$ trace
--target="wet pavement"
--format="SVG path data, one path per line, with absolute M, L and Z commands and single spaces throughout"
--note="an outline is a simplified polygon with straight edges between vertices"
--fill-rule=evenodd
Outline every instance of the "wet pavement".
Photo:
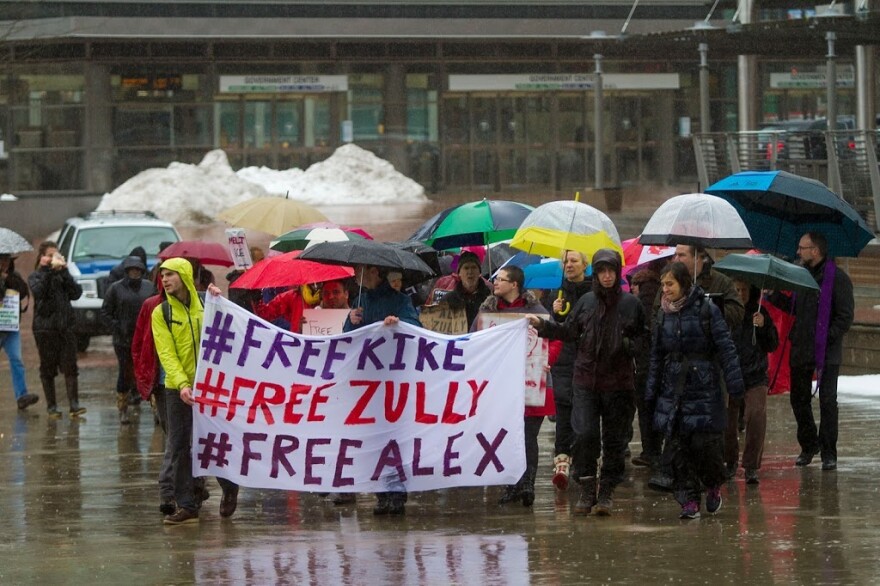
M 147 584 L 562 584 L 593 583 L 784 583 L 869 584 L 880 574 L 880 514 L 876 505 L 880 475 L 877 462 L 879 399 L 841 402 L 838 471 L 822 472 L 816 463 L 804 470 L 792 466 L 798 450 L 787 396 L 770 397 L 768 435 L 760 486 L 745 486 L 742 474 L 723 489 L 724 506 L 717 515 L 681 522 L 672 497 L 647 489 L 648 471 L 628 466 L 628 479 L 615 493 L 613 516 L 605 518 L 571 516 L 577 492 L 557 493 L 551 484 L 552 423 L 545 421 L 541 434 L 541 468 L 534 507 L 496 506 L 501 487 L 475 488 L 411 494 L 405 518 L 372 517 L 372 495 L 361 494 L 355 505 L 337 507 L 314 494 L 242 489 L 236 514 L 230 519 L 219 518 L 220 491 L 214 479 L 198 525 L 163 526 L 156 480 L 161 462 L 163 438 L 146 403 L 129 426 L 119 426 L 115 405 L 115 363 L 110 338 L 95 338 L 88 352 L 80 356 L 81 401 L 89 410 L 81 419 L 48 420 L 43 400 L 22 414 L 15 409 L 6 358 L 0 358 L 0 512 L 6 524 L 0 540 L 0 584 L 42 583 L 115 584 L 134 581 Z M 366 226 L 380 239 L 406 235 L 434 211 L 420 207 L 411 211 L 374 207 L 332 219 Z M 23 332 L 29 389 L 41 395 L 32 334 Z M 222 226 L 195 229 L 186 235 L 222 233 Z M 631 450 L 640 451 L 637 432 Z
M 48 420 L 41 402 L 22 414 L 16 410 L 3 372 L 3 394 L 0 398 L 0 510 L 7 525 L 0 540 L 0 583 L 118 584 L 131 579 L 150 584 L 222 583 L 369 584 L 546 584 L 659 582 L 730 582 L 853 584 L 874 582 L 880 568 L 880 513 L 875 505 L 880 477 L 876 461 L 880 401 L 845 402 L 841 407 L 840 468 L 835 472 L 822 472 L 816 464 L 801 470 L 792 465 L 797 450 L 787 397 L 770 397 L 767 449 L 759 487 L 746 486 L 741 476 L 723 489 L 724 504 L 719 514 L 692 521 L 677 520 L 678 507 L 669 496 L 646 489 L 647 470 L 628 466 L 628 481 L 617 489 L 611 518 L 572 517 L 577 492 L 557 493 L 549 482 L 553 425 L 546 421 L 541 434 L 541 469 L 534 508 L 495 505 L 502 489 L 495 487 L 411 494 L 405 518 L 372 517 L 373 497 L 362 493 L 355 505 L 337 507 L 314 494 L 242 489 L 237 513 L 230 519 L 219 518 L 219 487 L 210 479 L 211 498 L 205 503 L 199 525 L 168 527 L 162 525 L 156 479 L 162 456 L 162 435 L 145 403 L 129 427 L 118 425 L 113 392 L 114 362 L 109 338 L 100 338 L 81 360 L 82 401 L 90 411 L 81 419 Z M 27 375 L 34 391 L 37 374 L 32 366 Z M 639 451 L 637 435 L 631 449 Z

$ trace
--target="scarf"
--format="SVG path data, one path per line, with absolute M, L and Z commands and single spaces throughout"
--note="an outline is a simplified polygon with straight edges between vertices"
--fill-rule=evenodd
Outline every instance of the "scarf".
M 672 302 L 668 301 L 665 296 L 661 298 L 661 308 L 665 314 L 678 313 L 689 299 L 691 291 L 687 291 L 682 297 L 677 300 Z
M 817 389 L 821 383 L 821 379 L 825 364 L 828 332 L 830 323 L 833 289 L 836 273 L 836 263 L 828 257 L 825 262 L 822 282 L 820 288 L 817 311 L 815 333 L 815 354 Z

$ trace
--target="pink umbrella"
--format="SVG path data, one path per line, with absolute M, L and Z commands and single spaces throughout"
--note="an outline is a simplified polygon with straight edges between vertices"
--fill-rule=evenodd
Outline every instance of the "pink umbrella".
M 234 263 L 227 247 L 218 243 L 203 241 L 192 240 L 188 241 L 180 241 L 172 244 L 159 253 L 158 258 L 162 260 L 176 257 L 180 257 L 197 260 L 202 264 L 226 266 L 232 266 Z

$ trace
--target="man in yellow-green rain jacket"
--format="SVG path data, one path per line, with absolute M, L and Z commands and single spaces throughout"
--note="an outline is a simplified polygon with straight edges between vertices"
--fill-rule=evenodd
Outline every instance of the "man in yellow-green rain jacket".
M 197 523 L 199 519 L 199 508 L 207 493 L 193 477 L 191 447 L 193 420 L 193 392 L 204 309 L 194 283 L 192 266 L 188 260 L 181 258 L 172 258 L 163 262 L 160 268 L 160 276 L 167 300 L 155 308 L 151 316 L 152 332 L 157 353 L 165 375 L 166 402 L 168 429 L 167 449 L 171 451 L 173 480 L 176 504 L 175 512 L 164 517 L 164 523 L 170 525 Z M 223 478 L 217 478 L 223 492 L 220 506 L 220 515 L 227 518 L 234 513 L 237 503 L 238 485 Z

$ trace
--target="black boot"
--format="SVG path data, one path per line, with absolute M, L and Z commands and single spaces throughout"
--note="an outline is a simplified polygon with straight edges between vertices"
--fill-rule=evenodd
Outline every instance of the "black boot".
M 507 485 L 503 494 L 498 501 L 498 505 L 504 505 L 520 499 L 522 495 L 521 481 L 514 485 Z
M 391 502 L 390 493 L 385 492 L 376 493 L 377 499 L 377 503 L 373 510 L 373 515 L 388 515 L 390 511 L 391 506 Z
M 55 381 L 54 377 L 45 377 L 41 376 L 41 381 L 47 405 L 47 412 L 50 418 L 60 418 L 62 413 L 57 409 L 56 397 Z
M 521 498 L 523 506 L 530 507 L 533 505 L 535 498 L 535 486 L 536 470 L 527 470 L 524 479 L 522 479 L 521 494 Z
M 405 504 L 407 501 L 407 492 L 391 492 L 389 498 L 389 506 L 388 515 L 405 515 Z
M 67 395 L 69 404 L 70 416 L 72 417 L 76 417 L 86 413 L 86 408 L 80 406 L 78 400 L 78 375 L 65 375 L 65 382 Z
M 595 477 L 581 477 L 578 481 L 580 485 L 580 493 L 579 498 L 575 506 L 574 513 L 578 515 L 588 515 L 597 501 L 596 494 L 597 483 Z
M 610 516 L 613 503 L 612 499 L 613 491 L 613 487 L 605 483 L 601 483 L 600 485 L 596 504 L 593 511 L 596 516 Z

